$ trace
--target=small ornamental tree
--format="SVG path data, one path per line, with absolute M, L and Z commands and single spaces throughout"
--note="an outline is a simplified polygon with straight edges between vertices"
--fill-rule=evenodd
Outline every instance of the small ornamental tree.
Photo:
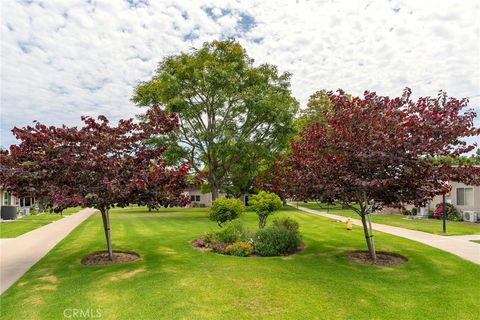
M 369 222 L 369 214 L 376 209 L 377 204 L 392 206 L 400 206 L 404 203 L 412 203 L 418 206 L 424 205 L 436 195 L 447 192 L 449 188 L 446 181 L 461 181 L 467 184 L 478 184 L 480 180 L 480 168 L 466 165 L 453 166 L 442 162 L 431 161 L 432 158 L 443 157 L 455 158 L 474 149 L 475 145 L 469 145 L 462 139 L 480 134 L 480 129 L 474 127 L 473 121 L 476 115 L 472 110 L 464 110 L 468 103 L 466 99 L 460 100 L 448 97 L 444 92 L 440 92 L 437 98 L 423 97 L 414 102 L 411 97 L 411 91 L 407 88 L 401 97 L 393 98 L 379 96 L 372 92 L 365 92 L 364 97 L 352 97 L 339 90 L 338 94 L 328 93 L 330 104 L 328 111 L 324 113 L 324 121 L 310 126 L 300 133 L 300 138 L 293 140 L 290 154 L 278 161 L 275 172 L 262 181 L 264 185 L 275 185 L 275 181 L 280 181 L 285 185 L 296 185 L 291 190 L 291 197 L 317 200 L 334 199 L 342 202 L 360 215 L 368 248 L 372 259 L 376 259 L 373 236 Z M 278 179 L 274 173 L 279 173 Z
M 215 221 L 221 227 L 225 222 L 233 220 L 238 218 L 245 210 L 245 208 L 241 200 L 234 198 L 229 198 L 221 197 L 214 200 L 213 204 L 210 210 L 210 220 Z
M 13 128 L 13 133 L 21 143 L 10 147 L 10 153 L 1 153 L 0 179 L 2 188 L 19 195 L 33 195 L 44 198 L 58 213 L 68 207 L 76 206 L 93 207 L 101 212 L 107 244 L 108 255 L 112 260 L 112 249 L 110 233 L 109 209 L 115 206 L 124 207 L 130 204 L 138 204 L 153 207 L 185 204 L 186 199 L 181 196 L 186 184 L 184 178 L 189 169 L 188 162 L 169 169 L 160 157 L 167 147 L 151 148 L 144 142 L 155 135 L 168 133 L 179 125 L 175 114 L 163 112 L 159 107 L 153 107 L 148 111 L 144 121 L 134 123 L 133 119 L 120 120 L 116 126 L 110 126 L 109 121 L 103 116 L 98 116 L 98 121 L 89 117 L 81 117 L 85 124 L 83 128 L 60 126 L 62 127 L 47 126 L 39 123 L 23 128 Z
M 282 208 L 283 204 L 280 198 L 274 193 L 263 191 L 261 191 L 257 194 L 252 196 L 249 202 L 250 206 L 257 214 L 259 218 L 259 228 L 264 228 L 266 224 L 267 219 L 269 215 L 273 214 L 273 212 Z

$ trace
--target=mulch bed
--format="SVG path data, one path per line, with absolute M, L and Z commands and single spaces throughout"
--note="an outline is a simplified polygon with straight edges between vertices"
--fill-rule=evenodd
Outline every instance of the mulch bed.
M 360 263 L 374 265 L 389 266 L 393 266 L 402 264 L 408 261 L 408 259 L 401 255 L 394 253 L 377 251 L 377 257 L 376 262 L 372 260 L 368 251 L 353 251 L 348 254 L 349 259 Z
M 84 257 L 81 261 L 82 264 L 87 265 L 99 265 L 118 264 L 135 261 L 139 259 L 140 255 L 134 252 L 124 251 L 113 250 L 112 256 L 112 260 L 109 259 L 107 251 L 98 251 L 90 254 Z

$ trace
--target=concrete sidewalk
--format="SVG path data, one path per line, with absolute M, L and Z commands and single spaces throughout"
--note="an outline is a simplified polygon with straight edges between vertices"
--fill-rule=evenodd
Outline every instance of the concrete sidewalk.
M 480 265 L 480 244 L 469 241 L 471 240 L 480 240 L 480 235 L 452 236 L 444 236 L 413 230 L 376 223 L 372 223 L 372 228 L 375 230 L 412 240 L 440 249 L 458 256 Z M 299 206 L 298 209 L 312 214 L 318 215 L 332 219 L 346 222 L 348 218 L 343 216 L 323 212 Z M 351 219 L 355 225 L 362 226 L 361 220 L 356 219 Z M 297 208 L 293 204 L 292 207 Z
M 12 239 L 3 239 L 0 243 L 0 294 L 6 290 L 26 272 L 31 267 L 43 257 L 59 242 L 66 236 L 76 227 L 97 210 L 88 208 L 76 213 L 19 236 Z

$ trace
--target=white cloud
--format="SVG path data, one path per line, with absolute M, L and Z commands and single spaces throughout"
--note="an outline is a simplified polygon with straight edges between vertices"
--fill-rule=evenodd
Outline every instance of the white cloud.
M 360 94 L 365 90 L 377 90 L 380 94 L 399 95 L 405 86 L 411 87 L 416 95 L 435 95 L 439 89 L 445 89 L 450 95 L 459 97 L 472 96 L 471 106 L 480 106 L 480 4 L 476 1 L 345 1 L 288 1 L 212 1 L 145 0 L 113 1 L 26 1 L 4 0 L 2 4 L 1 145 L 6 146 L 15 142 L 9 131 L 14 126 L 23 126 L 37 120 L 50 124 L 79 124 L 79 116 L 104 114 L 115 120 L 133 116 L 140 111 L 130 101 L 134 85 L 139 81 L 149 79 L 162 57 L 201 45 L 203 41 L 235 36 L 258 63 L 269 62 L 292 74 L 292 91 L 304 105 L 310 94 L 319 89 L 343 89 L 354 94 Z

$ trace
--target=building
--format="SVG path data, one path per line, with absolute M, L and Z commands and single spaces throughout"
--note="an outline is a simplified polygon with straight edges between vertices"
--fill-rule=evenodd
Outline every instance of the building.
M 193 188 L 188 189 L 186 192 L 190 198 L 191 202 L 191 206 L 200 207 L 210 207 L 212 204 L 212 193 L 210 192 L 206 193 L 202 193 L 199 188 L 191 187 Z M 247 206 L 248 206 L 249 195 L 247 194 L 242 194 L 240 198 L 246 207 Z M 221 193 L 220 192 L 219 197 L 225 197 L 226 195 L 227 194 Z
M 450 181 L 449 184 L 451 187 L 451 191 L 446 196 L 446 203 L 452 204 L 459 212 L 461 214 L 466 211 L 471 211 L 476 212 L 477 220 L 480 220 L 480 186 L 465 185 L 464 183 Z M 428 211 L 435 211 L 437 206 L 438 205 L 443 202 L 443 195 L 439 195 L 434 197 L 430 203 L 424 208 L 417 208 L 417 217 L 428 217 Z M 403 209 L 388 207 L 384 207 L 377 213 L 390 214 L 402 214 Z M 411 210 L 416 207 L 411 204 L 404 204 L 406 210 Z M 463 218 L 467 221 L 473 221 L 474 219 Z
M 451 204 L 457 208 L 460 212 L 467 211 L 476 211 L 480 213 L 480 186 L 476 186 L 466 185 L 462 183 L 456 182 L 448 182 L 451 187 L 451 191 L 446 195 L 446 202 Z M 443 197 L 441 195 L 434 198 L 429 205 L 429 210 L 435 210 L 436 206 L 443 201 Z
M 0 207 L 6 205 L 17 205 L 17 198 L 10 193 L 6 191 L 0 189 L 1 198 Z
M 17 197 L 11 194 L 11 193 L 0 189 L 1 200 L 0 203 L 0 211 L 2 206 L 16 206 L 17 208 L 17 213 L 20 213 L 22 215 L 29 215 L 29 212 L 31 208 L 36 206 L 36 199 L 33 197 Z

